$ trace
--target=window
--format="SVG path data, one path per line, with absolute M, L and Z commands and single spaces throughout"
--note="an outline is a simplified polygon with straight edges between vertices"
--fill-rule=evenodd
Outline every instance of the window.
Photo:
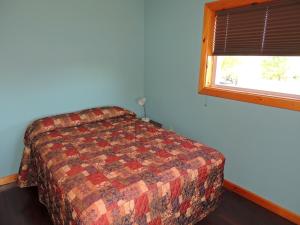
M 203 38 L 199 84 L 199 93 L 214 96 L 236 100 L 300 111 L 300 1 L 296 0 L 245 0 L 241 1 L 235 0 L 221 0 L 205 4 L 204 13 L 204 21 Z

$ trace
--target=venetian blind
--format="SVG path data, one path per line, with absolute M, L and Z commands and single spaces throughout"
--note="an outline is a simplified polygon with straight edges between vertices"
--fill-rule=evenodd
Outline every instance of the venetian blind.
M 300 0 L 276 0 L 266 3 L 253 5 L 231 9 L 218 11 L 216 13 L 215 33 L 214 34 L 213 51 L 214 55 L 270 55 L 287 56 L 300 55 Z

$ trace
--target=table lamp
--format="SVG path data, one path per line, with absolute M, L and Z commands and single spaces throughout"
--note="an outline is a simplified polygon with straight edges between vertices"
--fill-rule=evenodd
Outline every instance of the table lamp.
M 138 104 L 143 107 L 143 109 L 144 113 L 142 119 L 141 117 L 142 121 L 147 122 L 151 121 L 150 120 L 150 119 L 146 117 L 146 106 L 145 108 L 146 98 L 144 97 L 140 98 L 137 100 L 137 102 Z

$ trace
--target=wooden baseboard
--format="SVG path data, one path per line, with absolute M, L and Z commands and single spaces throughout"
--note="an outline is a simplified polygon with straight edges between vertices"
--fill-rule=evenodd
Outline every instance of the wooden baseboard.
M 276 214 L 294 223 L 299 224 L 300 224 L 300 215 L 299 215 L 280 206 L 246 189 L 227 180 L 224 180 L 224 187 L 229 190 L 247 199 Z
M 14 174 L 4 177 L 0 178 L 0 186 L 3 185 L 4 185 L 18 181 L 17 180 L 17 178 L 18 174 Z

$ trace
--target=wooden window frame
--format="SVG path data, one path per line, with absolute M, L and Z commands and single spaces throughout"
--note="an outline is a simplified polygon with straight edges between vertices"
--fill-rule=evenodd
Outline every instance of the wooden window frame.
M 214 79 L 216 63 L 216 56 L 213 56 L 213 49 L 214 30 L 216 14 L 216 11 L 233 8 L 244 6 L 252 4 L 257 4 L 272 1 L 270 0 L 242 0 L 244 1 L 236 0 L 217 0 L 217 1 L 206 3 L 204 7 L 204 19 L 203 23 L 202 46 L 201 59 L 200 63 L 199 78 L 198 93 L 200 94 L 218 97 L 228 99 L 274 107 L 287 109 L 291 110 L 300 111 L 300 100 L 299 96 L 263 91 L 244 89 L 214 85 Z

